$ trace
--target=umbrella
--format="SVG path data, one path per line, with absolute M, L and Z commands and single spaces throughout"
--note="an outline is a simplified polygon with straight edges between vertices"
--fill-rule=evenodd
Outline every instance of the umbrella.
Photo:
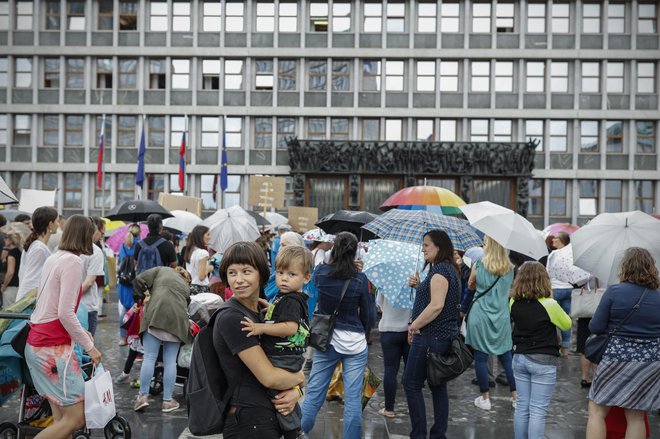
M 322 229 L 318 228 L 317 229 L 313 229 L 304 233 L 302 238 L 307 241 L 312 241 L 325 242 L 329 243 L 334 242 L 335 236 L 331 234 L 325 233 Z
M 266 220 L 268 220 L 271 226 L 271 227 L 275 228 L 278 226 L 282 224 L 288 224 L 288 219 L 284 216 L 278 213 L 274 212 L 266 212 L 265 215 Z M 264 216 L 264 213 L 260 215 Z
M 147 200 L 131 200 L 115 206 L 109 211 L 105 218 L 112 220 L 121 220 L 135 223 L 141 221 L 146 221 L 149 215 L 154 214 L 159 214 L 164 218 L 168 218 L 173 216 L 169 211 L 155 201 Z
M 199 225 L 203 221 L 200 217 L 195 214 L 191 212 L 180 210 L 174 210 L 170 212 L 172 213 L 173 217 L 165 219 L 163 222 L 163 226 L 172 229 L 188 234 L 190 233 L 195 226 Z
M 10 234 L 14 233 L 20 236 L 22 242 L 25 242 L 31 233 L 32 231 L 29 226 L 28 226 L 22 222 L 10 222 L 0 229 L 5 233 Z
M 608 285 L 618 283 L 617 273 L 624 251 L 631 247 L 641 247 L 650 251 L 656 262 L 656 267 L 660 268 L 660 225 L 657 219 L 640 211 L 617 213 L 604 213 L 597 216 L 570 237 L 573 250 L 574 264 L 598 277 L 602 281 L 607 281 Z
M 13 204 L 19 202 L 15 195 L 8 186 L 2 177 L 0 177 L 0 205 Z
M 254 241 L 261 236 L 255 220 L 243 209 L 239 206 L 233 206 L 227 209 L 220 209 L 200 223 L 210 228 L 211 238 L 208 245 L 219 253 L 224 253 L 228 247 L 237 242 L 244 241 Z
M 256 222 L 258 226 L 270 226 L 271 224 L 268 220 L 261 215 L 251 210 L 247 210 L 246 212 L 255 219 Z
M 345 231 L 351 232 L 363 241 L 368 241 L 375 238 L 374 234 L 360 227 L 374 220 L 377 216 L 371 213 L 363 211 L 357 211 L 339 210 L 320 219 L 315 225 L 327 233 L 336 234 Z
M 444 188 L 432 186 L 412 186 L 400 190 L 391 196 L 380 205 L 379 209 L 385 211 L 402 206 L 440 206 L 443 214 L 448 215 L 461 213 L 458 207 L 466 204 L 460 197 L 453 192 Z
M 413 211 L 393 209 L 381 215 L 362 228 L 372 232 L 381 238 L 419 244 L 426 232 L 437 229 L 444 230 L 449 236 L 455 248 L 462 250 L 481 245 L 481 240 L 466 221 L 455 217 L 443 216 L 425 211 Z
M 114 230 L 110 236 L 105 240 L 105 244 L 115 253 L 119 253 L 122 244 L 123 244 L 130 225 L 125 225 Z M 140 239 L 144 239 L 148 234 L 148 228 L 146 224 L 139 224 L 141 231 L 140 235 Z
M 378 293 L 383 295 L 393 307 L 412 309 L 413 299 L 407 282 L 410 275 L 414 274 L 416 270 L 421 271 L 423 260 L 420 256 L 420 246 L 416 244 L 397 241 L 379 239 L 371 242 L 365 257 L 363 271 L 372 283 L 378 287 Z
M 26 215 L 30 217 L 32 216 L 29 212 L 21 211 L 22 210 L 6 209 L 2 209 L 4 210 L 0 210 L 0 214 L 4 216 L 7 221 L 14 221 L 15 218 L 20 215 Z
M 527 219 L 509 209 L 488 201 L 484 201 L 459 207 L 472 226 L 489 236 L 504 247 L 530 257 L 538 259 L 548 254 L 543 237 Z
M 105 236 L 110 236 L 112 232 L 118 228 L 123 226 L 127 224 L 123 221 L 114 221 L 104 217 L 104 218 L 101 219 L 105 222 Z
M 542 232 L 544 237 L 551 235 L 555 235 L 560 232 L 564 232 L 570 235 L 572 234 L 580 228 L 579 226 L 569 223 L 554 223 L 547 226 Z

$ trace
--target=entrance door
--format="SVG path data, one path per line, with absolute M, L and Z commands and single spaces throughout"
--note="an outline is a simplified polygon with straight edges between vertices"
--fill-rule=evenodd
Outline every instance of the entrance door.
M 470 198 L 470 202 L 473 203 L 483 201 L 489 201 L 511 209 L 515 211 L 515 190 L 513 186 L 515 180 L 509 179 L 479 179 L 475 178 L 472 185 Z
M 307 193 L 308 195 L 307 206 L 312 207 L 317 207 L 319 218 L 334 212 L 347 208 L 347 181 L 346 177 L 329 178 L 323 177 L 311 177 L 307 179 L 308 188 Z
M 390 196 L 402 188 L 402 179 L 399 177 L 394 178 L 372 177 L 363 177 L 362 182 L 362 209 L 369 212 L 376 213 L 381 213 L 378 207 Z

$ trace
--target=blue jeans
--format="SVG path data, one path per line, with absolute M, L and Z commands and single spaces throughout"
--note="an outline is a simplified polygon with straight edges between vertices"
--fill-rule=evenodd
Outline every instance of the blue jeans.
M 571 303 L 571 299 L 572 289 L 568 288 L 564 289 L 552 289 L 553 297 L 567 314 L 570 315 Z M 562 348 L 570 348 L 570 343 L 571 329 L 565 331 L 561 331 L 562 342 L 561 345 Z
M 434 423 L 428 435 L 427 428 L 425 404 L 422 389 L 427 376 L 427 350 L 442 353 L 446 352 L 451 343 L 451 339 L 442 339 L 434 338 L 428 334 L 415 334 L 411 345 L 403 376 L 403 384 L 407 399 L 412 428 L 410 439 L 437 439 L 446 438 L 449 411 L 447 387 L 446 383 L 434 386 L 429 384 L 432 394 L 434 418 Z
M 405 332 L 380 332 L 384 363 L 384 376 L 383 381 L 385 400 L 385 410 L 390 411 L 394 411 L 394 405 L 397 386 L 397 381 L 401 358 L 403 358 L 404 364 L 404 369 L 407 361 L 410 346 L 407 341 L 407 331 Z
M 307 385 L 307 393 L 302 406 L 302 416 L 301 425 L 304 432 L 308 433 L 313 429 L 318 412 L 325 402 L 325 398 L 330 381 L 337 364 L 341 361 L 343 370 L 342 375 L 344 390 L 344 410 L 343 439 L 360 439 L 362 435 L 362 414 L 361 395 L 365 370 L 367 365 L 368 349 L 353 355 L 339 354 L 331 344 L 326 352 L 315 350 L 312 367 Z
M 514 417 L 514 425 L 515 439 L 544 438 L 545 420 L 556 380 L 557 369 L 556 365 L 544 365 L 530 361 L 525 355 L 517 354 L 513 356 L 513 368 L 517 386 L 517 402 Z
M 96 311 L 91 311 L 93 312 L 88 312 L 88 330 L 94 337 L 97 328 L 98 320 L 98 312 Z
M 476 350 L 474 351 L 475 369 L 476 376 L 480 389 L 480 393 L 489 392 L 488 361 L 489 354 Z M 516 390 L 516 383 L 512 368 L 512 355 L 510 351 L 497 356 L 506 374 L 511 392 Z
M 176 378 L 176 363 L 180 342 L 164 342 L 144 331 L 142 340 L 144 349 L 143 362 L 140 372 L 140 386 L 139 395 L 147 395 L 149 391 L 149 387 L 153 376 L 156 362 L 162 342 L 163 347 L 163 401 L 171 401 Z

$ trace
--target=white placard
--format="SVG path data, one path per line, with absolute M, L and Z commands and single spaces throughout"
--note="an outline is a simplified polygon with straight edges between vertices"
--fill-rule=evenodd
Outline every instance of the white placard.
M 584 216 L 595 216 L 597 213 L 596 203 L 596 199 L 592 198 L 580 198 L 579 201 L 579 215 Z
M 56 191 L 48 191 L 28 189 L 21 189 L 18 210 L 20 210 L 32 214 L 39 207 L 46 206 L 55 207 L 55 199 Z

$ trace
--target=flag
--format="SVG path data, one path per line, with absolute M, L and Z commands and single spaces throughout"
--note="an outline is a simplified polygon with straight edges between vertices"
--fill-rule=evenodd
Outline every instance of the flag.
M 105 114 L 102 119 L 101 132 L 99 138 L 99 150 L 97 164 L 97 188 L 99 189 L 103 188 L 103 176 L 104 160 L 103 156 L 104 150 L 104 143 L 105 121 Z
M 145 123 L 143 118 L 142 130 L 139 148 L 138 155 L 138 163 L 136 177 L 136 185 L 143 189 L 143 185 L 145 177 L 144 172 L 144 157 L 146 149 L 145 130 Z
M 222 144 L 221 161 L 220 180 L 220 184 L 221 192 L 227 191 L 228 183 L 228 176 L 226 140 L 226 118 L 223 118 L 223 133 Z
M 180 157 L 179 166 L 179 179 L 178 177 L 179 189 L 180 191 L 184 191 L 185 187 L 185 175 L 186 153 L 186 132 L 184 131 L 182 135 L 182 139 L 180 148 L 179 153 Z

